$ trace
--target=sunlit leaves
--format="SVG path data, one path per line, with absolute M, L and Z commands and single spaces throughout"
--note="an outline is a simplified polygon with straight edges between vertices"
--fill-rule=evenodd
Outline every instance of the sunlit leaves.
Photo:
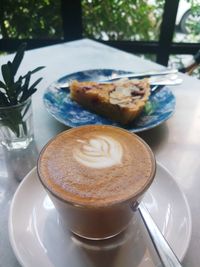
M 60 10 L 60 1 L 48 0 L 19 0 L 15 1 L 11 0 L 1 0 L 0 6 L 1 12 L 0 35 L 3 38 L 31 39 L 36 38 L 61 38 L 63 34 L 62 31 L 62 22 Z
M 161 23 L 164 1 L 164 0 L 151 1 L 141 0 L 128 0 L 124 1 L 120 0 L 111 0 L 107 1 L 95 0 L 83 0 L 82 3 L 83 13 L 83 17 L 84 35 L 90 37 L 98 39 L 111 40 L 158 40 L 160 23 Z

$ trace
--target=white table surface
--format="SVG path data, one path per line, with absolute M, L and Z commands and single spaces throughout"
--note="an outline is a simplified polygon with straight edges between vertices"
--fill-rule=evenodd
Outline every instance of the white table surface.
M 44 77 L 38 87 L 39 89 L 33 97 L 33 107 L 34 121 L 35 141 L 28 150 L 20 154 L 14 153 L 10 154 L 0 147 L 0 207 L 1 211 L 0 222 L 0 266 L 7 267 L 19 266 L 10 246 L 8 236 L 8 229 L 7 224 L 9 208 L 12 197 L 19 183 L 24 176 L 36 163 L 38 153 L 46 142 L 55 135 L 68 127 L 61 124 L 48 114 L 43 104 L 42 97 L 44 91 L 49 84 L 60 77 L 70 73 L 88 69 L 109 68 L 125 70 L 137 72 L 148 70 L 164 68 L 162 66 L 130 54 L 87 39 L 70 42 L 33 50 L 26 52 L 23 62 L 18 73 L 23 73 L 38 66 L 45 65 L 45 69 L 35 74 L 33 80 L 39 77 Z M 175 114 L 168 121 L 153 129 L 139 134 L 150 146 L 154 152 L 158 161 L 168 168 L 185 194 L 191 210 L 192 220 L 192 235 L 190 245 L 183 261 L 183 266 L 197 267 L 200 266 L 200 255 L 199 251 L 200 243 L 200 151 L 200 81 L 195 78 L 180 74 L 184 81 L 182 85 L 171 88 L 176 98 L 176 107 Z M 13 55 L 0 56 L 0 64 L 4 63 L 13 58 Z

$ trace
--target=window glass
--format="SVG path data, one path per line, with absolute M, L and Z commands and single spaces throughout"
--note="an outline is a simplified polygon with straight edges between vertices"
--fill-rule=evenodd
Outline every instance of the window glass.
M 180 0 L 176 20 L 176 30 L 175 32 L 173 41 L 176 42 L 198 43 L 200 42 L 200 0 Z
M 150 40 L 155 41 L 159 39 L 160 27 L 162 19 L 164 0 L 125 0 L 127 1 L 119 0 L 82 0 L 83 24 L 84 36 L 97 39 L 106 40 L 135 40 L 146 41 Z
M 169 60 L 168 67 L 170 67 L 180 69 L 184 68 L 188 66 L 190 66 L 193 61 L 193 56 L 191 55 L 186 55 L 182 54 L 184 55 L 170 55 Z M 200 79 L 200 65 L 199 65 L 192 71 L 190 75 L 194 76 L 199 79 Z
M 48 0 L 36 0 L 38 1 L 30 0 L 2 0 L 0 10 L 0 38 L 14 38 L 21 39 L 25 38 L 32 39 L 47 39 L 62 38 L 62 27 L 60 11 L 60 1 Z

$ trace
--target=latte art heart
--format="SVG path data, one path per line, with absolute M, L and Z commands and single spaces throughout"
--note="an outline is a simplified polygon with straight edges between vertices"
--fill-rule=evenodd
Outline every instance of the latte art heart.
M 74 149 L 73 154 L 74 158 L 80 163 L 88 167 L 93 168 L 105 168 L 110 167 L 117 164 L 120 164 L 122 159 L 123 151 L 121 144 L 112 138 L 108 136 L 102 136 L 97 136 L 96 137 L 86 141 L 82 140 L 78 140 L 79 144 L 79 147 Z

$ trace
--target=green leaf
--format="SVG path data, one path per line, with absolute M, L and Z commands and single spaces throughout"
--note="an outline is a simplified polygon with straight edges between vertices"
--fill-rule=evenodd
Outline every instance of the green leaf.
M 26 49 L 27 44 L 26 43 L 22 43 L 18 49 L 16 54 L 12 62 L 12 66 L 13 76 L 16 74 L 19 67 L 24 56 L 24 53 Z
M 36 87 L 43 78 L 40 78 L 34 82 L 29 89 L 30 90 L 31 90 Z
M 39 67 L 38 67 L 35 69 L 31 71 L 31 75 L 32 74 L 44 68 L 45 68 L 45 66 L 41 66 Z
M 15 92 L 15 100 L 16 98 L 17 102 L 20 97 L 20 95 L 23 89 L 22 83 L 20 81 L 16 81 L 18 82 L 14 83 L 13 88 Z
M 0 90 L 0 104 L 1 106 L 5 106 L 9 105 L 8 99 L 7 98 L 4 93 L 3 94 Z
M 30 86 L 31 75 L 39 71 L 44 68 L 44 66 L 40 66 L 32 70 L 27 72 L 27 74 L 23 76 L 21 75 L 15 83 L 15 75 L 23 59 L 26 47 L 26 43 L 22 43 L 24 44 L 21 44 L 12 62 L 8 61 L 7 64 L 2 65 L 1 68 L 3 79 L 3 81 L 0 81 L 0 93 L 1 91 L 0 105 L 4 105 L 8 106 L 17 104 L 24 101 L 29 98 L 32 94 L 36 92 L 37 88 L 36 87 L 38 83 L 43 79 L 41 77 L 37 80 Z
M 0 88 L 6 89 L 6 85 L 1 81 L 0 82 Z
M 35 88 L 37 85 L 42 79 L 43 78 L 40 78 L 34 82 L 30 87 L 28 90 L 23 90 L 23 93 L 20 99 L 20 102 L 22 102 L 29 98 L 31 95 L 37 91 L 37 89 Z
M 11 83 L 14 83 L 14 79 L 13 70 L 12 64 L 9 60 L 7 63 L 7 66 L 9 70 Z
M 26 78 L 26 77 L 28 74 L 29 73 L 33 74 L 34 73 L 46 67 L 44 66 L 39 66 L 41 67 L 37 67 L 37 68 L 33 70 L 28 72 L 27 74 L 22 77 L 23 79 Z
M 1 69 L 2 71 L 2 75 L 6 85 L 4 89 L 5 89 L 10 105 L 14 105 L 17 104 L 17 96 L 15 88 L 14 79 L 13 75 L 12 74 L 11 62 L 7 62 L 9 63 L 2 65 Z
M 12 83 L 12 75 L 11 70 L 8 64 L 3 64 L 1 67 L 2 75 L 6 85 L 7 85 L 8 88 Z
M 1 66 L 1 70 L 2 74 L 5 84 L 7 84 L 8 79 L 9 81 L 9 76 L 7 70 L 7 66 L 8 65 L 4 64 Z
M 21 93 L 23 89 L 22 83 L 22 79 L 23 79 L 21 75 L 18 80 L 15 82 L 16 93 L 19 97 L 20 92 Z
M 29 89 L 28 91 L 24 91 L 22 96 L 20 100 L 21 103 L 28 99 L 31 95 L 35 93 L 37 90 L 36 88 L 32 88 L 31 90 Z
M 26 76 L 25 81 L 23 87 L 23 91 L 27 91 L 28 89 L 29 84 L 31 75 L 31 72 L 29 71 Z

